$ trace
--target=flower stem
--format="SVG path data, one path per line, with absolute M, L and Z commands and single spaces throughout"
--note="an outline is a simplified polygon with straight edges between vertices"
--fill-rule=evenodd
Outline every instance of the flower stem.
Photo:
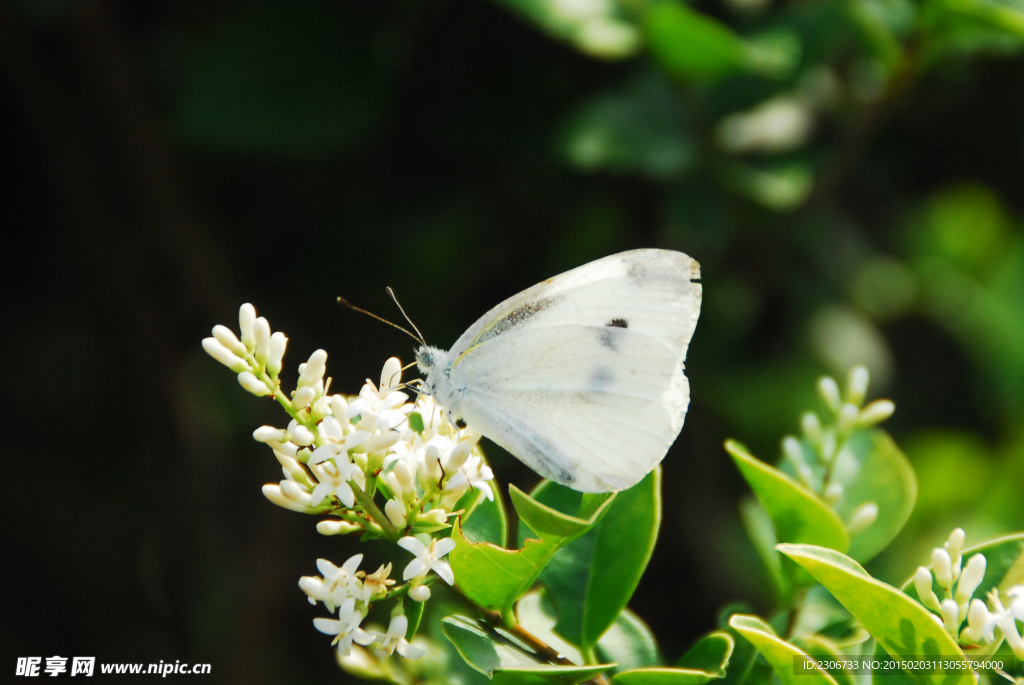
M 374 503 L 373 498 L 361 489 L 358 484 L 353 481 L 348 481 L 356 498 L 363 507 L 364 511 L 381 527 L 389 539 L 393 541 L 397 541 L 399 537 L 399 531 Z

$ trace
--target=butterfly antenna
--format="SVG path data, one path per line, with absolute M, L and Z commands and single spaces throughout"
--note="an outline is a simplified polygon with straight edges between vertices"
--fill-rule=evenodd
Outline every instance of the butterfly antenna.
M 412 327 L 419 336 L 419 340 L 422 345 L 426 346 L 426 342 L 422 334 L 409 317 L 397 299 L 391 287 L 387 287 L 386 291 L 395 303 L 403 315 L 406 320 Z
M 418 337 L 408 330 L 375 314 L 356 306 L 343 297 L 339 296 L 337 302 L 355 311 L 362 313 L 397 329 L 408 335 L 418 342 L 425 345 L 421 335 Z

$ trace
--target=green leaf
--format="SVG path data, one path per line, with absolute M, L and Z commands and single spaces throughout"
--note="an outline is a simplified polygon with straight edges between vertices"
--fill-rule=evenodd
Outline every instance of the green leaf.
M 702 671 L 668 667 L 657 667 L 655 668 L 644 668 L 618 673 L 612 678 L 612 682 L 618 685 L 702 685 L 713 679 L 708 674 Z
M 425 602 L 419 602 L 408 599 L 404 603 L 404 610 L 408 623 L 406 639 L 410 641 L 414 638 L 418 630 L 423 614 Z
M 791 591 L 790 581 L 784 570 L 781 556 L 775 547 L 778 543 L 775 528 L 763 505 L 756 498 L 748 498 L 740 503 L 740 514 L 744 527 L 758 554 L 764 563 L 780 601 L 788 597 Z
M 625 608 L 612 625 L 603 635 L 595 648 L 596 656 L 605 663 L 614 662 L 618 664 L 617 670 L 622 671 L 657 666 L 662 662 L 655 637 L 645 622 L 629 609 Z
M 574 11 L 569 3 L 557 3 L 540 0 L 497 0 L 503 5 L 536 24 L 546 33 L 555 38 L 566 41 L 585 54 L 604 59 L 621 59 L 634 55 L 640 47 L 640 35 L 636 28 L 624 18 L 615 1 L 596 4 L 597 11 Z
M 780 544 L 777 548 L 799 564 L 835 596 L 884 648 L 890 654 L 896 657 L 963 656 L 960 648 L 950 635 L 931 618 L 931 614 L 920 604 L 898 589 L 873 578 L 855 561 L 836 551 L 811 545 Z M 974 681 L 968 669 L 916 676 L 923 682 L 935 685 L 973 685 Z
M 601 673 L 609 669 L 611 665 L 566 666 L 543 665 L 530 668 L 508 669 L 498 669 L 494 671 L 492 682 L 501 685 L 571 685 L 590 680 Z
M 421 434 L 425 429 L 422 416 L 419 412 L 411 412 L 409 415 L 408 420 L 410 428 L 415 432 Z
M 814 657 L 826 657 L 823 661 L 828 662 L 832 659 L 838 659 L 844 655 L 837 645 L 830 640 L 820 635 L 805 635 L 799 638 L 794 638 L 793 642 L 806 653 Z M 838 685 L 855 685 L 854 679 L 848 670 L 840 668 L 831 669 L 826 666 L 824 670 L 835 680 Z
M 654 637 L 645 623 L 628 609 L 624 609 L 615 622 L 605 633 L 594 649 L 599 660 L 604 663 L 616 663 L 618 671 L 659 665 L 660 657 Z M 577 647 L 567 642 L 554 631 L 557 614 L 548 592 L 542 589 L 527 592 L 516 605 L 516 615 L 520 624 L 532 634 L 572 661 L 582 663 L 582 656 Z
M 747 66 L 747 49 L 742 39 L 725 25 L 674 0 L 663 0 L 653 5 L 646 13 L 644 24 L 645 34 L 650 50 L 666 71 L 679 77 L 704 80 L 716 79 Z
M 485 492 L 481 490 L 471 490 L 470 494 L 476 492 L 476 497 L 467 505 L 460 500 L 455 509 L 464 508 L 468 511 L 462 516 L 462 533 L 467 540 L 474 543 L 489 542 L 503 548 L 507 545 L 507 517 L 502 499 L 495 483 L 492 481 L 487 483 L 492 495 L 492 499 L 488 499 Z
M 634 592 L 653 551 L 661 518 L 661 473 L 659 467 L 633 487 L 618 493 L 592 531 L 558 551 L 540 575 L 540 581 L 549 589 L 558 611 L 558 622 L 554 630 L 572 643 L 587 648 L 594 646 L 618 617 Z M 533 498 L 564 509 L 572 507 L 579 494 L 549 481 L 534 491 Z M 599 502 L 584 495 L 579 504 L 582 516 L 588 501 Z
M 635 173 L 661 179 L 679 175 L 692 168 L 696 157 L 695 147 L 678 106 L 678 97 L 662 75 L 644 72 L 632 78 L 621 86 L 593 97 L 574 113 L 567 124 L 562 143 L 563 152 L 570 164 L 583 171 L 608 171 L 620 173 Z
M 791 643 L 781 639 L 767 623 L 755 616 L 736 614 L 730 618 L 730 626 L 736 630 L 745 638 L 762 654 L 785 685 L 837 685 L 835 680 L 826 672 L 818 668 L 811 672 L 798 675 L 794 674 L 794 657 L 807 657 L 807 654 Z
M 712 677 L 719 678 L 724 676 L 735 646 L 735 640 L 732 635 L 724 631 L 716 631 L 704 637 L 681 657 L 676 666 L 681 668 L 704 671 Z
M 833 511 L 815 494 L 782 472 L 753 457 L 742 444 L 729 439 L 724 445 L 773 522 L 779 540 L 785 542 L 814 544 L 843 551 L 849 547 L 849 539 L 843 524 Z
M 472 601 L 486 608 L 505 611 L 530 588 L 554 553 L 593 527 L 612 497 L 585 498 L 583 504 L 591 515 L 586 520 L 564 514 L 531 498 L 513 485 L 510 489 L 510 496 L 522 522 L 536 532 L 540 539 L 527 539 L 520 550 L 508 550 L 488 542 L 474 543 L 467 539 L 462 531 L 461 519 L 456 521 L 451 536 L 457 545 L 448 557 L 460 588 Z
M 878 505 L 879 513 L 874 523 L 851 539 L 847 554 L 862 563 L 869 560 L 891 543 L 910 517 L 917 498 L 917 481 L 912 467 L 903 453 L 888 434 L 881 430 L 864 430 L 855 432 L 837 458 L 833 473 L 833 480 L 844 485 L 844 495 L 834 508 L 841 520 L 848 520 L 859 506 L 871 500 Z

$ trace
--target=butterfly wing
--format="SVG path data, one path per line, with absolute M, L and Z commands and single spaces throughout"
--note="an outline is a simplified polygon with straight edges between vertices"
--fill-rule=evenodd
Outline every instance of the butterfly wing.
M 660 462 L 682 427 L 690 395 L 682 363 L 699 314 L 701 292 L 698 263 L 682 253 L 662 250 L 637 250 L 607 257 L 543 282 L 498 305 L 468 330 L 451 350 L 450 383 L 460 396 L 459 413 L 468 423 L 546 477 L 583 492 L 603 492 L 627 488 L 639 481 Z

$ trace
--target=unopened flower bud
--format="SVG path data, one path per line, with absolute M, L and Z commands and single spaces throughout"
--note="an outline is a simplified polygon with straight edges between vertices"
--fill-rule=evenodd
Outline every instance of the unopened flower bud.
M 918 567 L 914 579 L 915 588 L 922 604 L 933 611 L 941 611 L 941 605 L 937 596 L 932 589 L 933 581 L 932 575 L 928 569 L 924 567 Z
M 840 410 L 837 423 L 837 430 L 840 435 L 848 435 L 855 427 L 859 414 L 858 407 L 851 403 L 845 403 Z
M 425 468 L 421 475 L 421 482 L 424 478 L 427 482 L 422 482 L 424 489 L 429 489 L 437 486 L 442 476 L 442 471 L 439 456 L 439 452 L 436 446 L 431 445 L 425 450 L 424 459 Z
M 313 400 L 315 398 L 316 392 L 313 387 L 303 386 L 296 390 L 292 399 L 292 405 L 295 410 L 301 410 L 306 408 Z
M 308 475 L 299 462 L 294 458 L 275 450 L 274 453 L 284 472 L 289 478 L 309 488 L 313 487 L 309 480 Z
M 443 525 L 447 523 L 447 518 L 446 511 L 443 509 L 436 508 L 422 514 L 421 520 L 430 524 L 437 525 Z
M 288 439 L 288 434 L 286 430 L 264 425 L 258 428 L 253 433 L 254 440 L 263 443 L 275 442 L 282 443 Z
M 841 399 L 839 389 L 835 380 L 828 376 L 823 376 L 818 381 L 817 387 L 820 394 L 827 406 L 834 412 L 838 412 L 841 406 Z
M 826 488 L 824 494 L 824 498 L 828 503 L 833 505 L 841 499 L 844 493 L 844 486 L 840 483 L 832 480 Z
M 932 566 L 935 577 L 940 586 L 947 590 L 951 589 L 953 584 L 952 569 L 952 565 L 950 557 L 948 553 L 945 549 L 935 548 L 932 553 Z
M 262 380 L 258 379 L 255 375 L 248 371 L 244 371 L 238 374 L 238 380 L 240 384 L 244 389 L 253 394 L 259 396 L 271 395 L 272 391 Z
M 267 371 L 271 376 L 276 378 L 282 370 L 282 361 L 286 350 L 288 339 L 282 332 L 275 332 L 270 337 L 269 347 L 267 359 Z
M 388 390 L 399 385 L 401 381 L 402 365 L 399 359 L 395 357 L 391 357 L 384 364 L 381 375 L 379 389 L 382 395 Z
M 384 479 L 396 500 L 401 500 L 405 499 L 403 496 L 403 489 L 402 485 L 394 472 L 392 471 L 384 475 Z
M 300 377 L 298 383 L 299 386 L 315 386 L 322 378 L 326 370 L 326 364 L 327 352 L 321 349 L 318 349 L 312 353 L 309 359 L 305 364 L 300 366 Z
M 430 598 L 431 594 L 429 586 L 425 585 L 417 585 L 417 586 L 410 588 L 407 595 L 413 600 L 417 602 L 425 602 Z
M 389 499 L 385 505 L 385 513 L 393 525 L 399 529 L 405 528 L 406 524 L 406 520 L 405 509 L 399 502 L 394 499 Z
M 291 442 L 304 447 L 312 444 L 315 440 L 315 434 L 296 420 L 292 420 L 288 428 L 288 435 Z
M 450 475 L 455 472 L 463 466 L 470 455 L 472 450 L 472 445 L 461 441 L 459 444 L 455 446 L 451 452 L 445 465 L 445 471 Z
M 848 380 L 848 402 L 858 407 L 860 407 L 864 400 L 869 382 L 869 373 L 865 366 L 859 365 L 852 368 L 849 373 Z
M 253 327 L 256 317 L 256 311 L 252 304 L 246 303 L 240 307 L 239 314 L 239 320 L 241 335 L 241 341 L 250 352 L 255 348 L 255 341 Z
M 860 411 L 857 422 L 859 426 L 867 427 L 879 424 L 891 417 L 895 410 L 895 405 L 891 400 L 881 399 L 870 403 Z
M 987 565 L 986 557 L 982 554 L 978 553 L 973 555 L 968 561 L 966 566 L 960 576 L 957 586 L 955 598 L 959 604 L 963 605 L 970 601 L 974 593 L 983 580 Z
M 822 438 L 822 427 L 819 417 L 814 412 L 807 412 L 802 416 L 801 423 L 801 427 L 805 437 L 814 445 L 820 445 Z
M 281 442 L 273 445 L 274 450 L 290 457 L 295 458 L 299 449 L 298 446 L 290 442 Z
M 410 501 L 415 498 L 416 492 L 415 484 L 412 470 L 405 461 L 399 460 L 394 467 L 393 472 L 402 489 L 404 499 Z
M 236 356 L 243 357 L 247 356 L 248 352 L 245 345 L 237 339 L 234 333 L 228 327 L 221 325 L 215 325 L 212 330 L 213 337 Z
M 236 373 L 246 372 L 250 370 L 250 365 L 246 360 L 236 355 L 227 348 L 216 339 L 211 337 L 203 340 L 202 345 L 205 351 L 212 357 L 219 362 L 223 364 Z
M 317 523 L 316 528 L 318 532 L 323 535 L 343 535 L 363 531 L 362 527 L 347 521 L 332 519 L 327 519 Z
M 258 364 L 262 367 L 266 364 L 269 358 L 271 330 L 269 323 L 265 317 L 260 317 L 255 320 L 253 327 L 254 341 L 254 356 Z
M 280 483 L 281 492 L 287 497 L 295 501 L 300 502 L 307 506 L 311 505 L 311 497 L 307 488 L 293 481 L 285 480 Z
M 865 502 L 856 509 L 853 514 L 847 527 L 848 532 L 852 535 L 856 535 L 864 531 L 872 525 L 876 520 L 879 512 L 878 505 L 874 502 Z
M 387 431 L 371 437 L 354 448 L 354 452 L 361 453 L 377 452 L 388 448 L 397 443 L 401 436 L 397 431 Z
M 957 602 L 952 599 L 944 599 L 941 604 L 941 608 L 943 619 L 945 629 L 952 635 L 959 635 L 959 608 Z
M 961 640 L 971 643 L 979 643 L 985 638 L 985 628 L 991 619 L 991 615 L 984 602 L 980 599 L 973 599 L 970 604 L 967 616 L 968 626 L 961 632 Z
M 264 496 L 273 503 L 284 508 L 301 513 L 305 513 L 308 507 L 300 502 L 285 496 L 279 484 L 265 484 L 262 489 Z M 310 504 L 312 500 L 310 496 L 309 500 Z
M 966 536 L 965 532 L 962 528 L 957 528 L 952 531 L 945 546 L 950 556 L 951 562 L 952 575 L 955 580 L 959 576 L 962 562 L 961 555 Z
M 302 576 L 298 583 L 299 587 L 306 593 L 311 604 L 316 604 L 316 598 L 320 597 L 324 597 L 328 595 L 328 587 L 322 578 L 313 576 Z

